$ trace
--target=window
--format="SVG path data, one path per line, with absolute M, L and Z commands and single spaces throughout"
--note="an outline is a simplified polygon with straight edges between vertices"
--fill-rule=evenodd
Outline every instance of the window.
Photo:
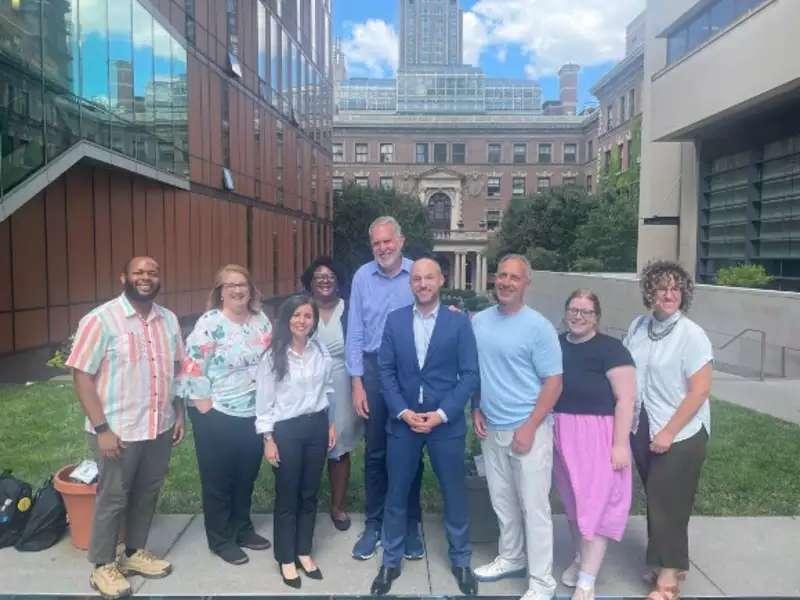
M 574 176 L 564 176 L 562 179 L 562 185 L 565 186 L 572 186 L 576 185 L 576 177 Z
M 485 224 L 487 230 L 492 231 L 496 230 L 500 226 L 502 219 L 502 210 L 498 209 L 487 209 L 485 215 L 486 215 Z
M 342 143 L 332 143 L 332 150 L 333 162 L 344 162 L 344 152 Z
M 552 155 L 552 144 L 548 143 L 538 144 L 538 163 L 551 163 Z
M 537 177 L 537 192 L 541 193 L 548 190 L 551 186 L 551 181 L 550 177 Z
M 611 163 L 611 150 L 606 150 L 604 154 L 604 159 L 603 166 L 604 172 L 608 173 L 610 169 Z
M 433 153 L 434 163 L 439 164 L 443 164 L 447 162 L 447 143 L 435 143 L 433 146 Z
M 577 144 L 573 143 L 565 143 L 564 146 L 564 157 L 563 159 L 564 163 L 577 163 Z
M 415 149 L 415 162 L 421 164 L 428 163 L 428 143 L 417 143 Z
M 381 189 L 389 191 L 394 189 L 394 177 L 380 177 L 380 187 Z
M 487 197 L 497 197 L 500 195 L 501 179 L 500 177 L 496 177 L 488 177 L 487 182 Z
M 623 166 L 627 163 L 626 162 L 624 150 L 624 144 L 620 143 L 617 148 L 618 152 L 618 157 L 620 168 L 620 170 L 624 170 L 626 167 Z
M 342 196 L 344 184 L 343 177 L 332 177 L 332 187 L 334 198 L 338 198 Z
M 625 169 L 630 168 L 633 162 L 632 150 L 633 144 L 632 140 L 628 140 L 626 143 L 625 162 Z
M 488 144 L 488 163 L 495 164 L 499 164 L 501 161 L 501 144 Z
M 368 143 L 355 143 L 355 162 L 360 163 L 366 163 L 368 160 Z
M 606 112 L 606 130 L 610 130 L 614 128 L 613 111 L 613 105 L 608 105 Z
M 454 143 L 451 148 L 452 154 L 452 164 L 465 164 L 465 144 L 461 143 Z
M 355 177 L 354 182 L 355 180 L 355 185 L 363 187 L 367 187 L 369 186 L 369 182 L 368 177 L 362 177 L 364 176 L 360 177 Z
M 589 192 L 593 192 L 593 176 L 590 174 L 586 176 L 586 187 Z
M 512 177 L 512 196 L 524 196 L 526 192 L 525 190 L 526 184 L 526 177 Z
M 513 162 L 516 164 L 523 164 L 527 162 L 527 144 L 523 143 L 515 143 L 513 146 Z
M 635 116 L 636 112 L 635 108 L 635 104 L 636 98 L 635 89 L 630 89 L 628 96 L 628 108 L 629 114 L 631 118 Z
M 380 163 L 390 163 L 394 162 L 393 158 L 394 150 L 394 145 L 391 143 L 380 143 Z
M 195 45 L 196 35 L 195 6 L 195 0 L 185 0 L 185 36 L 191 45 Z
M 590 161 L 594 160 L 594 147 L 593 140 L 589 140 L 587 143 L 587 162 Z
M 619 99 L 619 122 L 622 123 L 626 121 L 628 117 L 626 110 L 626 96 L 622 95 Z

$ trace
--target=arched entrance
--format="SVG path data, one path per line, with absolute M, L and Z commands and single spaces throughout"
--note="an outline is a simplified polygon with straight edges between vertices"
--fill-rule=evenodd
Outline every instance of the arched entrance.
M 450 197 L 446 194 L 442 192 L 437 192 L 432 195 L 428 201 L 428 219 L 433 230 L 444 230 L 449 231 L 451 228 L 451 223 L 452 203 Z

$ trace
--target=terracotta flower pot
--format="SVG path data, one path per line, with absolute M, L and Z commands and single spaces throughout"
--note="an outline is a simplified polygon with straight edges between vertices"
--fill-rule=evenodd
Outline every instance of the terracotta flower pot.
M 69 475 L 76 465 L 68 465 L 61 468 L 54 476 L 53 483 L 56 490 L 61 493 L 67 511 L 71 541 L 76 548 L 87 551 L 90 542 L 97 484 L 89 485 L 69 480 Z

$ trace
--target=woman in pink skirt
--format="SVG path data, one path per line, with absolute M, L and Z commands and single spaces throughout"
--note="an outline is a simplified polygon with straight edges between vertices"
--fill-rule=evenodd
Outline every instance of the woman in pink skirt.
M 563 392 L 555 408 L 554 451 L 554 479 L 570 525 L 575 545 L 575 559 L 562 576 L 562 583 L 575 589 L 572 600 L 593 600 L 595 581 L 604 557 L 608 540 L 621 541 L 627 521 L 631 502 L 632 487 L 629 436 L 633 417 L 636 385 L 633 359 L 620 341 L 597 331 L 601 308 L 597 296 L 589 290 L 575 290 L 565 304 L 565 321 L 569 331 L 560 336 L 563 358 Z

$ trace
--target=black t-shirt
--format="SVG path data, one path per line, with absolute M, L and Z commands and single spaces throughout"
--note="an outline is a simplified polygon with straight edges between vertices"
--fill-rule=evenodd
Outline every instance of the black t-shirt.
M 610 369 L 625 365 L 634 365 L 633 359 L 627 349 L 616 339 L 598 332 L 594 337 L 584 343 L 572 343 L 566 340 L 566 333 L 559 336 L 563 357 L 563 392 L 554 408 L 554 412 L 576 414 L 613 415 L 615 410 L 615 398 L 609 381 L 606 374 Z

